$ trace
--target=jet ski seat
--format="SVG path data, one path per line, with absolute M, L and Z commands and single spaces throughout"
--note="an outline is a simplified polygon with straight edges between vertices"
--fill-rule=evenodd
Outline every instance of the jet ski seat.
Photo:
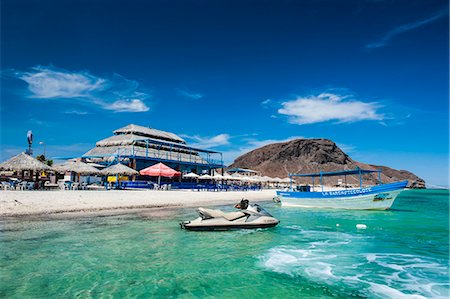
M 222 217 L 228 220 L 228 221 L 232 221 L 236 219 L 240 218 L 246 215 L 245 213 L 239 211 L 235 212 L 230 212 L 226 213 L 220 210 L 208 209 L 204 208 L 200 208 L 198 209 L 199 213 L 203 219 L 214 218 L 218 218 Z

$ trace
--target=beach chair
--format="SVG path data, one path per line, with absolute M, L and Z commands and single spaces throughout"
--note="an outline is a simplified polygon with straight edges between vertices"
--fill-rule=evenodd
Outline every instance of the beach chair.
M 3 190 L 12 190 L 11 184 L 7 182 L 1 182 L 2 184 Z
M 72 190 L 78 190 L 79 188 L 79 183 L 73 183 L 71 187 Z
M 58 180 L 57 185 L 58 183 L 59 188 L 62 190 L 67 190 L 68 188 L 64 181 L 65 180 Z
M 27 182 L 25 181 L 23 181 L 19 183 L 18 184 L 16 188 L 16 190 L 21 190 L 21 191 L 26 189 Z
M 34 190 L 35 183 L 33 182 L 27 182 L 25 186 L 25 190 Z
M 49 190 L 53 188 L 59 188 L 58 184 L 53 184 L 49 181 L 45 181 L 44 184 L 44 188 L 45 190 Z

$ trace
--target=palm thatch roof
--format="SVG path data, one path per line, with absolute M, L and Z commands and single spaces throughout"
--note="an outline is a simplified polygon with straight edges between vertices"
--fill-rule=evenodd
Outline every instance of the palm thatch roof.
M 185 178 L 198 178 L 199 176 L 199 175 L 192 172 L 189 173 L 182 176 Z
M 107 166 L 99 164 L 92 162 L 86 162 L 87 164 L 96 168 L 99 169 L 101 168 L 102 169 L 106 167 Z
M 81 175 L 91 175 L 100 174 L 100 170 L 90 165 L 80 161 L 72 162 L 69 161 L 55 166 L 53 167 L 59 172 L 74 172 Z
M 115 135 L 101 140 L 96 143 L 96 147 L 101 147 L 121 145 L 126 145 L 137 144 L 143 146 L 145 146 L 145 141 L 143 140 L 156 141 L 161 141 L 160 139 L 142 136 L 134 134 L 122 134 L 118 135 Z M 180 143 L 171 141 L 168 141 L 164 140 L 164 144 L 165 143 L 176 145 L 180 145 Z M 169 146 L 165 147 L 169 148 Z
M 137 125 L 133 124 L 130 124 L 126 126 L 113 131 L 113 133 L 117 135 L 122 134 L 131 134 L 135 133 L 137 135 L 149 137 L 155 137 L 158 139 L 162 139 L 172 141 L 177 143 L 181 143 L 186 144 L 185 140 L 173 133 L 163 131 Z
M 223 175 L 223 179 L 228 180 L 233 180 L 234 178 L 234 177 L 226 173 Z
M 49 170 L 51 171 L 55 169 L 26 154 L 23 152 L 1 163 L 0 164 L 0 170 L 5 170 L 18 171 L 29 170 L 36 171 Z
M 214 174 L 213 177 L 213 179 L 217 179 L 217 180 L 221 179 L 225 179 L 224 178 L 221 174 Z
M 101 140 L 95 143 L 97 147 L 111 146 L 130 145 L 132 144 L 137 140 L 147 139 L 145 137 L 134 134 L 123 134 L 119 135 L 115 135 Z
M 263 176 L 262 178 L 261 176 L 261 181 L 268 182 L 269 182 L 273 179 L 271 177 L 267 176 Z
M 107 175 L 135 175 L 139 174 L 139 172 L 125 165 L 118 163 L 102 170 L 101 171 L 102 174 Z

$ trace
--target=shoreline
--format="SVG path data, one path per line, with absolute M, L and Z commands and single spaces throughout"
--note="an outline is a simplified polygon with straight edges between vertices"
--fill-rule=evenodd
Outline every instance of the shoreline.
M 21 218 L 39 216 L 86 216 L 122 214 L 128 214 L 157 209 L 161 211 L 164 210 L 205 206 L 212 206 L 234 204 L 244 198 L 254 202 L 262 202 L 271 201 L 275 195 L 275 189 L 270 190 L 220 192 L 170 191 L 135 190 L 85 191 L 81 190 L 71 191 L 0 191 L 0 218 Z

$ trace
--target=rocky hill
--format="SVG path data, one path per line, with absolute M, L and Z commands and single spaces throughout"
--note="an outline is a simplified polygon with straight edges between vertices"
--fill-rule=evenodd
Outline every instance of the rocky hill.
M 328 171 L 349 170 L 358 167 L 365 169 L 370 169 L 377 170 L 381 168 L 383 172 L 381 178 L 384 183 L 402 180 L 408 180 L 411 188 L 425 188 L 425 181 L 409 171 L 392 169 L 388 167 L 361 163 L 353 160 L 332 141 L 327 139 L 297 139 L 287 142 L 270 144 L 251 151 L 238 157 L 230 167 L 248 168 L 258 171 L 263 175 L 282 178 L 287 177 L 288 173 L 310 173 L 322 171 L 326 172 Z M 377 173 L 373 174 L 364 174 L 364 184 L 375 184 L 377 181 Z M 324 179 L 324 183 L 328 185 L 335 185 L 340 177 L 329 177 Z M 359 184 L 358 176 L 347 176 L 347 184 Z M 302 178 L 297 181 L 304 183 L 311 183 L 311 178 Z

